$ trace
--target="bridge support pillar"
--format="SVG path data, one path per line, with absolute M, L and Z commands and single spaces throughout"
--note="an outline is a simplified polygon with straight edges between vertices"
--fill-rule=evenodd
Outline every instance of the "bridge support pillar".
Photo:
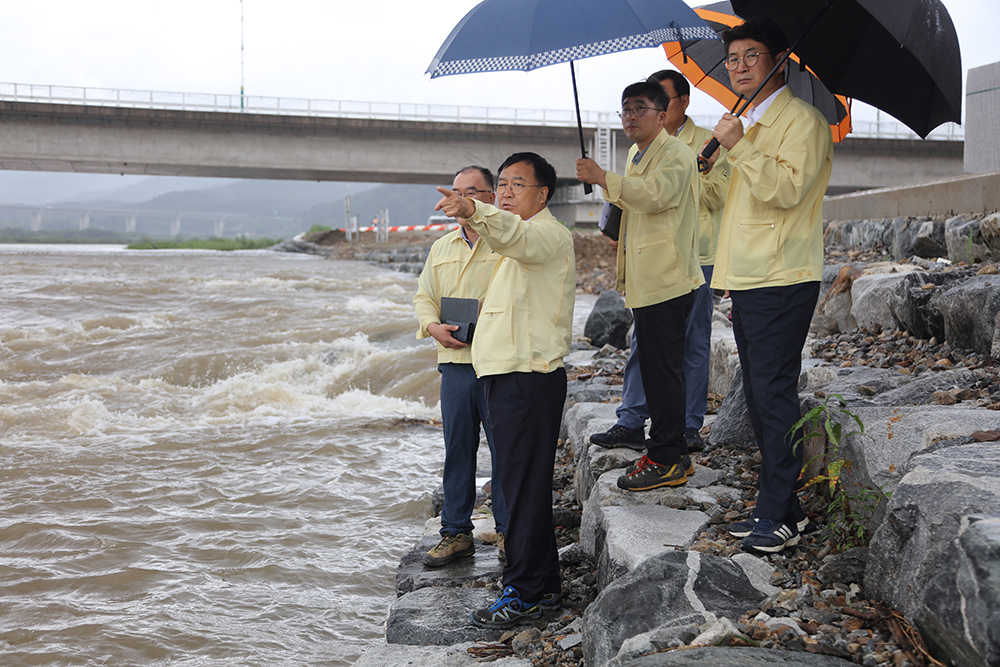
M 225 228 L 225 219 L 221 219 L 214 222 L 214 235 L 217 239 L 223 237 Z
M 79 224 L 79 230 L 86 230 L 90 228 L 90 218 L 89 213 L 84 213 L 80 215 Z
M 41 211 L 34 211 L 31 213 L 30 230 L 33 231 L 40 231 L 42 223 L 42 215 Z
M 126 215 L 125 228 L 125 232 L 136 232 L 136 226 L 137 214 L 133 214 Z
M 176 217 L 171 220 L 170 225 L 170 236 L 176 236 L 180 235 L 181 229 L 181 217 Z
M 597 228 L 604 202 L 597 187 L 591 195 L 584 194 L 582 185 L 571 185 L 557 188 L 549 207 L 555 217 L 568 227 Z

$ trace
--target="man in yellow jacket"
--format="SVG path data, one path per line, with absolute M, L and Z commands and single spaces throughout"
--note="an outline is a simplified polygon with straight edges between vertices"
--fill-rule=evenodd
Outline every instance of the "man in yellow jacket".
M 712 133 L 728 152 L 733 174 L 725 206 L 712 287 L 728 290 L 732 300 L 732 322 L 739 353 L 748 412 L 762 456 L 755 513 L 750 519 L 729 526 L 730 535 L 742 538 L 742 549 L 751 552 L 776 552 L 798 543 L 800 530 L 808 523 L 794 491 L 801 468 L 801 447 L 791 448 L 801 433 L 789 433 L 801 414 L 797 386 L 801 365 L 801 353 L 818 297 L 823 265 L 822 201 L 831 173 L 833 149 L 829 124 L 815 108 L 795 97 L 784 84 L 783 67 L 751 101 L 746 132 L 739 118 L 726 113 Z M 751 97 L 788 47 L 786 38 L 772 22 L 752 19 L 723 33 L 730 79 L 735 92 Z
M 723 208 L 729 185 L 729 167 L 723 149 L 710 169 L 697 175 L 700 180 L 700 202 L 698 240 L 698 258 L 705 281 L 695 292 L 694 301 L 687 323 L 683 367 L 686 395 L 685 438 L 690 451 L 702 451 L 705 447 L 700 435 L 706 411 L 710 364 L 711 327 L 714 304 L 710 286 Z M 644 427 L 649 415 L 639 367 L 638 343 L 633 329 L 631 353 L 623 373 L 622 403 L 616 411 L 618 422 L 607 431 L 592 434 L 589 441 L 603 447 L 626 447 L 644 450 Z M 665 132 L 676 137 L 695 152 L 700 152 L 712 135 L 710 130 L 699 127 L 685 114 L 690 101 L 690 85 L 681 73 L 673 70 L 661 70 L 648 77 L 662 87 L 668 100 L 663 123 Z
M 451 217 L 464 218 L 500 257 L 488 288 L 472 345 L 473 366 L 485 385 L 489 421 L 493 434 L 500 480 L 510 516 L 506 542 L 507 561 L 503 574 L 504 589 L 494 605 L 471 613 L 472 622 L 482 627 L 506 628 L 540 616 L 542 607 L 558 606 L 561 598 L 559 563 L 552 522 L 552 473 L 567 384 L 563 358 L 569 352 L 575 294 L 575 258 L 572 234 L 546 208 L 556 186 L 555 169 L 539 155 L 530 152 L 512 154 L 500 167 L 497 185 L 498 208 L 438 187 L 443 196 L 435 207 Z
M 623 92 L 621 117 L 626 136 L 633 141 L 625 177 L 605 170 L 587 157 L 576 160 L 578 180 L 602 186 L 604 199 L 622 209 L 618 247 L 616 288 L 625 292 L 625 306 L 633 309 L 641 375 L 651 423 L 647 453 L 617 481 L 619 488 L 636 491 L 683 484 L 692 470 L 684 429 L 686 397 L 683 372 L 686 321 L 694 300 L 694 291 L 705 282 L 697 258 L 696 239 L 698 233 L 699 187 L 694 151 L 662 129 L 669 101 L 658 83 L 645 81 L 629 85 Z
M 491 452 L 493 476 L 491 499 L 501 561 L 504 557 L 504 544 L 508 515 L 496 469 L 496 457 L 487 417 L 484 386 L 472 367 L 472 346 L 452 336 L 460 326 L 441 322 L 441 297 L 467 298 L 482 301 L 499 257 L 463 219 L 459 219 L 460 227 L 437 240 L 429 251 L 414 299 L 415 309 L 419 324 L 417 339 L 432 337 L 437 343 L 438 369 L 441 375 L 440 397 L 445 447 L 440 542 L 423 556 L 423 563 L 432 567 L 442 566 L 458 558 L 472 556 L 475 550 L 472 534 L 473 526 L 471 518 L 476 496 L 477 453 L 480 442 L 480 425 L 484 429 Z M 489 204 L 495 201 L 493 174 L 486 167 L 470 166 L 460 170 L 454 177 L 452 192 Z

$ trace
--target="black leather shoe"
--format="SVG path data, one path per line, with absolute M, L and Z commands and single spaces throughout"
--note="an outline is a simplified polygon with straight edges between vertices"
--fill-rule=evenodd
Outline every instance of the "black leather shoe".
M 640 451 L 645 450 L 645 434 L 643 429 L 636 429 L 617 424 L 605 432 L 592 434 L 590 438 L 591 443 L 607 448 L 612 448 L 625 447 Z
M 694 429 L 687 429 L 685 433 L 685 438 L 689 452 L 701 452 L 705 450 L 705 444 L 698 431 Z

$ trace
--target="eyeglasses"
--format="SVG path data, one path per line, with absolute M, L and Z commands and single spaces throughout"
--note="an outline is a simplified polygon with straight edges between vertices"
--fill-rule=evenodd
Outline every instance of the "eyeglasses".
M 467 188 L 462 190 L 452 189 L 452 192 L 456 193 L 463 197 L 474 198 L 476 194 L 485 193 L 491 193 L 493 190 L 483 189 L 471 188 Z
M 623 108 L 616 113 L 623 119 L 633 116 L 636 118 L 640 118 L 644 116 L 647 110 L 659 112 L 664 110 L 652 107 L 639 106 L 632 108 Z
M 748 68 L 753 68 L 758 61 L 759 56 L 763 53 L 770 54 L 774 52 L 750 52 L 752 53 L 747 53 L 742 57 L 742 61 L 746 66 Z M 730 71 L 734 71 L 738 69 L 741 58 L 735 55 L 730 56 L 724 61 L 726 69 Z
M 514 196 L 520 195 L 526 187 L 547 187 L 540 184 L 526 184 L 519 182 L 513 182 L 509 183 L 502 181 L 497 184 L 496 190 L 498 194 L 502 194 L 509 189 Z

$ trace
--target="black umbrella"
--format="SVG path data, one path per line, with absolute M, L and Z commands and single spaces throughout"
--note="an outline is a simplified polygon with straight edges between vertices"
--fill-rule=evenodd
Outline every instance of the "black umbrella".
M 932 129 L 945 122 L 960 122 L 962 69 L 958 39 L 951 17 L 940 0 L 731 0 L 734 11 L 743 18 L 770 18 L 786 35 L 793 50 L 831 92 L 863 101 L 892 115 L 924 139 Z
M 695 87 L 711 96 L 728 109 L 736 109 L 744 99 L 732 89 L 729 74 L 724 64 L 727 54 L 722 40 L 697 40 L 665 43 L 663 47 L 669 60 Z M 790 57 L 795 63 L 785 69 L 786 82 L 796 96 L 818 109 L 830 124 L 834 142 L 839 142 L 851 132 L 850 100 L 843 96 L 832 94 L 810 70 L 800 63 L 796 54 L 792 53 Z M 734 15 L 729 0 L 721 1 L 695 8 L 695 12 L 718 32 L 743 23 L 743 19 Z

